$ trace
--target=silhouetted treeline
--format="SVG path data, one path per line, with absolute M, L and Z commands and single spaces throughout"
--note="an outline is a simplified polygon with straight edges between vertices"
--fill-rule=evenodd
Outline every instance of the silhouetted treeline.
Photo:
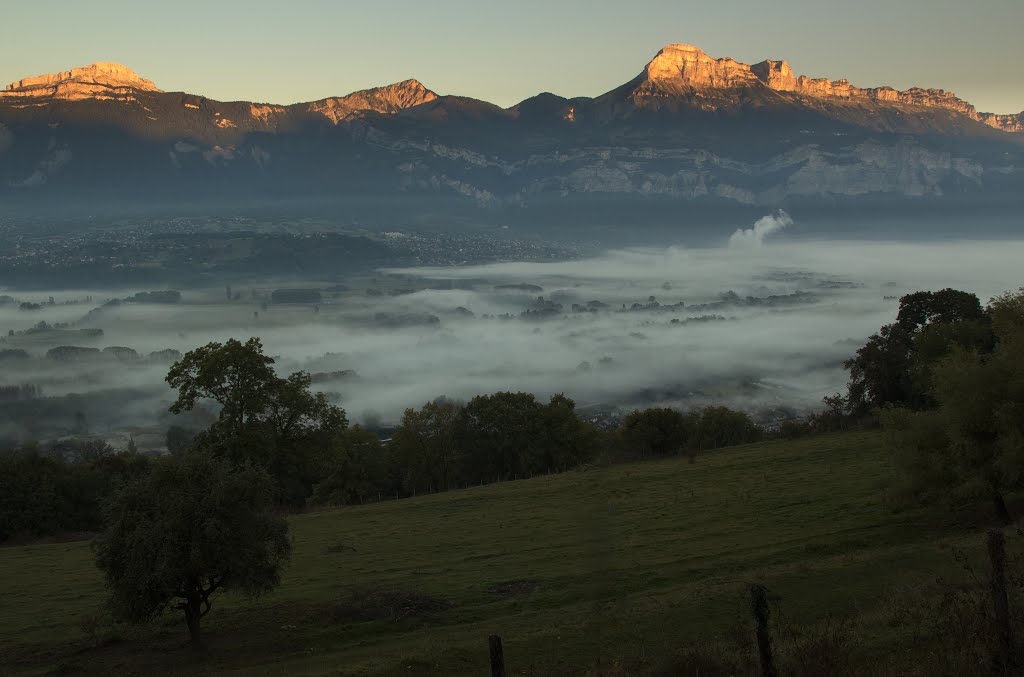
M 700 411 L 685 413 L 663 407 L 632 412 L 619 430 L 603 431 L 578 418 L 572 399 L 559 394 L 544 403 L 527 393 L 502 392 L 476 397 L 463 405 L 442 397 L 417 409 L 407 409 L 391 439 L 382 445 L 373 435 L 361 430 L 361 441 L 345 450 L 344 460 L 327 479 L 317 485 L 309 502 L 343 504 L 445 491 L 464 487 L 565 471 L 587 463 L 628 461 L 643 457 L 688 454 L 762 440 L 766 433 L 746 414 L 723 407 L 709 407 Z
M 408 496 L 563 471 L 594 459 L 604 447 L 605 441 L 600 433 L 576 416 L 574 401 L 562 395 L 554 395 L 546 405 L 527 393 L 501 392 L 477 397 L 463 405 L 441 398 L 418 409 L 407 409 L 391 440 L 383 445 L 368 433 L 360 432 L 361 439 L 346 450 L 344 461 L 322 482 L 318 484 L 311 499 L 315 503 L 355 503 L 385 497 Z
M 601 431 L 578 418 L 573 400 L 558 394 L 545 403 L 526 393 L 499 392 L 459 403 L 443 398 L 406 411 L 392 438 L 384 441 L 371 432 L 314 409 L 324 419 L 308 418 L 305 428 L 274 437 L 269 432 L 279 419 L 250 423 L 255 426 L 238 447 L 221 425 L 197 433 L 175 425 L 168 430 L 168 447 L 172 454 L 209 453 L 263 466 L 277 482 L 278 502 L 284 507 L 355 504 L 405 497 L 564 471 L 589 463 L 625 461 L 651 455 L 687 454 L 761 439 L 764 434 L 746 415 L 720 406 L 686 414 L 665 408 L 637 411 L 627 417 L 621 430 Z M 62 533 L 96 531 L 103 527 L 100 508 L 103 498 L 123 481 L 144 475 L 150 459 L 137 453 L 117 453 L 102 441 L 64 442 L 0 454 L 0 543 L 13 538 L 26 539 Z M 684 421 L 683 427 L 668 425 L 665 421 Z M 295 398 L 302 389 L 286 394 Z
M 559 393 L 543 403 L 530 393 L 501 392 L 478 396 L 463 404 L 442 397 L 417 409 L 406 410 L 391 439 L 385 441 L 360 426 L 349 426 L 345 411 L 329 402 L 325 394 L 310 391 L 312 376 L 300 371 L 281 379 L 257 337 L 243 343 L 232 338 L 223 344 L 214 342 L 186 353 L 170 367 L 166 381 L 180 393 L 169 410 L 176 415 L 193 409 L 202 401 L 215 400 L 220 407 L 216 420 L 204 430 L 193 431 L 173 424 L 166 435 L 170 453 L 214 456 L 239 466 L 258 466 L 272 478 L 276 503 L 285 508 L 300 509 L 309 504 L 348 504 L 436 492 L 563 471 L 600 459 L 609 462 L 647 456 L 696 452 L 759 440 L 765 433 L 745 414 L 720 406 L 689 413 L 657 408 L 631 413 L 618 431 L 599 430 L 578 417 L 573 400 Z M 114 454 L 103 442 L 62 442 L 49 448 L 46 456 L 33 449 L 5 456 L 0 468 L 5 484 L 0 519 L 0 538 L 99 529 L 99 502 L 116 483 L 146 471 L 146 462 L 131 449 L 127 455 Z M 87 431 L 86 416 L 76 413 L 76 429 Z
M 18 401 L 23 400 L 33 399 L 41 396 L 42 390 L 38 385 L 28 384 L 22 384 L 20 385 L 8 385 L 0 386 L 0 402 Z
M 101 507 L 103 499 L 125 481 L 142 476 L 148 469 L 150 458 L 134 453 L 115 453 L 101 441 L 77 445 L 79 454 L 70 461 L 61 453 L 46 453 L 36 448 L 0 454 L 0 542 L 16 539 L 28 539 L 61 533 L 92 532 L 102 528 Z
M 685 413 L 669 408 L 651 408 L 630 413 L 622 422 L 621 435 L 625 450 L 639 456 L 664 456 L 695 452 L 757 441 L 763 438 L 765 432 L 745 414 L 718 405 L 701 410 Z

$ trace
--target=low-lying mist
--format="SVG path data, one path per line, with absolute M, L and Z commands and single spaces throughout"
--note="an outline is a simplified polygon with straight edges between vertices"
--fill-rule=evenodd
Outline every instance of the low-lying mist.
M 315 374 L 314 387 L 333 394 L 355 422 L 396 423 L 404 410 L 443 395 L 460 399 L 501 390 L 526 390 L 542 397 L 565 391 L 583 411 L 619 411 L 658 404 L 690 408 L 715 403 L 749 411 L 764 419 L 814 410 L 824 396 L 842 390 L 847 379 L 841 364 L 881 325 L 894 319 L 900 295 L 918 290 L 952 287 L 974 292 L 982 299 L 1021 286 L 1024 243 L 1015 241 L 929 243 L 786 241 L 771 235 L 787 225 L 788 216 L 780 213 L 750 230 L 737 232 L 725 248 L 615 250 L 597 258 L 554 263 L 512 263 L 442 268 L 383 269 L 376 277 L 348 280 L 344 286 L 312 280 L 287 286 L 319 291 L 319 302 L 273 303 L 274 285 L 184 291 L 179 303 L 102 303 L 140 291 L 57 290 L 19 294 L 0 307 L 1 351 L 22 350 L 29 355 L 0 359 L 0 385 L 36 384 L 47 399 L 77 394 L 92 434 L 131 429 L 152 434 L 141 447 L 160 447 L 160 433 L 173 419 L 165 412 L 174 395 L 162 381 L 174 353 L 152 354 L 169 349 L 183 352 L 211 341 L 258 336 L 283 374 L 302 368 Z M 7 435 L 55 437 L 76 432 L 66 412 L 48 419 L 24 402 L 6 402 L 3 407 Z M 132 348 L 137 355 L 109 351 L 55 359 L 46 352 L 57 345 Z M 73 331 L 101 328 L 102 336 Z M 40 304 L 38 308 L 21 310 L 24 302 Z

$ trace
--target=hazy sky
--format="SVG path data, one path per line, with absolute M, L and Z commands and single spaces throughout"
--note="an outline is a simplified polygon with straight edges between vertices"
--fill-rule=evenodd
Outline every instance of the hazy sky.
M 502 0 L 391 0 L 387 2 L 312 0 L 268 1 L 150 0 L 4 0 L 0 5 L 0 80 L 4 82 L 99 61 L 123 62 L 168 91 L 184 90 L 222 100 L 251 100 L 284 103 L 317 99 L 414 77 L 440 93 L 456 93 L 510 105 L 544 90 L 567 96 L 598 95 L 634 77 L 661 46 L 675 41 L 696 44 L 715 57 L 729 56 L 750 63 L 767 58 L 787 58 L 797 73 L 816 77 L 847 78 L 858 86 L 939 87 L 956 92 L 985 111 L 1018 112 L 1024 109 L 1024 39 L 1024 0 L 771 0 L 645 0 Z

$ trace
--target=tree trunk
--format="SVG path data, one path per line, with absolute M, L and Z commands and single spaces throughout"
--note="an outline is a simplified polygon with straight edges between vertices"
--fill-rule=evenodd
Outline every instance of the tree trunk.
M 993 504 L 997 517 L 1001 524 L 1006 525 L 1012 522 L 1011 516 L 1001 492 L 995 491 L 992 496 Z
M 767 590 L 762 585 L 756 584 L 750 587 L 752 609 L 757 625 L 757 630 L 756 634 L 759 652 L 759 659 L 762 677 L 778 677 L 778 673 L 775 665 L 772 647 L 772 642 L 768 626 L 770 610 Z
M 992 569 L 990 583 L 995 621 L 995 631 L 993 638 L 992 666 L 994 675 L 1015 675 L 1020 674 L 1015 668 L 1013 645 L 1013 635 L 1011 630 L 1005 566 L 1006 562 L 1005 537 L 1001 530 L 990 530 L 987 537 L 987 547 Z
M 186 604 L 184 608 L 185 617 L 190 636 L 192 647 L 200 650 L 203 646 L 200 627 L 201 611 L 201 603 L 200 599 L 197 595 L 186 600 Z

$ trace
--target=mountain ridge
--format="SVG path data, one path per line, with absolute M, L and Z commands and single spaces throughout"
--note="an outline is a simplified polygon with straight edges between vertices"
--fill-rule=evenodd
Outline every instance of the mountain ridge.
M 771 91 L 815 99 L 904 105 L 948 109 L 993 128 L 1012 133 L 1024 132 L 1024 112 L 1003 114 L 978 111 L 974 105 L 943 89 L 914 87 L 901 91 L 886 85 L 864 88 L 855 86 L 845 79 L 834 80 L 796 75 L 787 60 L 766 59 L 755 64 L 746 64 L 728 57 L 714 58 L 695 45 L 675 43 L 662 47 L 635 80 L 594 98 L 606 97 L 625 87 L 631 87 L 631 97 L 638 104 L 657 96 L 674 96 L 699 90 L 732 90 L 764 86 Z M 99 99 L 132 101 L 131 90 L 163 93 L 153 82 L 142 77 L 126 66 L 110 62 L 99 62 L 56 74 L 46 74 L 15 81 L 0 92 L 0 104 L 13 101 L 27 105 L 44 105 L 49 100 L 76 100 Z M 414 78 L 400 82 L 289 105 L 252 102 L 254 117 L 265 117 L 269 113 L 295 109 L 318 113 L 336 124 L 363 111 L 392 114 L 440 98 Z M 706 97 L 702 104 L 712 109 L 724 99 L 720 96 Z M 504 109 L 513 110 L 534 97 Z
M 975 106 L 942 89 L 914 87 L 901 91 L 888 86 L 865 88 L 856 87 L 845 79 L 811 78 L 804 75 L 797 76 L 786 60 L 766 60 L 750 65 L 727 58 L 712 58 L 696 46 L 684 44 L 674 44 L 664 47 L 644 69 L 645 78 L 637 92 L 640 96 L 659 93 L 678 94 L 682 88 L 730 89 L 739 87 L 764 86 L 774 91 L 792 93 L 806 97 L 857 100 L 944 108 L 961 113 L 972 119 L 1004 131 L 1017 132 L 1024 131 L 1024 113 L 1005 115 L 978 112 Z
M 711 57 L 691 45 L 668 45 L 632 80 L 599 96 L 567 98 L 544 92 L 507 108 L 463 96 L 438 94 L 416 79 L 293 105 L 241 101 L 223 102 L 187 92 L 166 92 L 125 66 L 104 64 L 21 80 L 0 93 L 0 212 L 17 201 L 31 210 L 70 205 L 177 203 L 202 198 L 235 205 L 260 200 L 348 203 L 354 219 L 379 218 L 388 205 L 402 205 L 399 218 L 448 223 L 453 219 L 536 220 L 546 213 L 554 220 L 677 218 L 683 204 L 702 209 L 846 205 L 882 200 L 1020 204 L 1024 192 L 1024 132 L 1024 115 L 997 116 L 995 126 L 969 104 L 942 90 L 859 89 L 846 82 L 796 76 L 785 61 L 766 60 L 752 65 Z

